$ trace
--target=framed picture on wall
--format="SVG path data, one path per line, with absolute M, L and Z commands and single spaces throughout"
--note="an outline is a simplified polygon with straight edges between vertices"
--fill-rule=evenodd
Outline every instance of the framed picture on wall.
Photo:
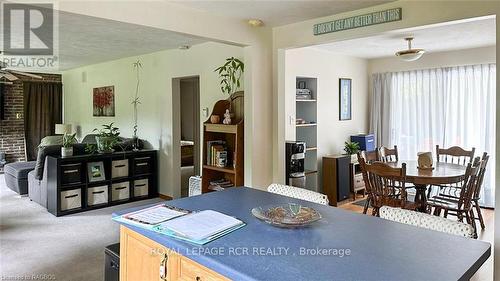
M 352 98 L 351 100 L 352 94 L 352 80 L 348 78 L 340 78 L 339 81 L 339 120 L 351 120 L 352 116 L 352 104 L 351 106 Z
M 105 174 L 104 165 L 102 161 L 98 161 L 100 162 L 91 162 L 87 164 L 88 176 L 89 182 L 93 182 L 102 181 L 106 179 Z
M 114 86 L 106 86 L 102 87 L 93 88 L 93 116 L 98 117 L 115 117 L 115 103 Z

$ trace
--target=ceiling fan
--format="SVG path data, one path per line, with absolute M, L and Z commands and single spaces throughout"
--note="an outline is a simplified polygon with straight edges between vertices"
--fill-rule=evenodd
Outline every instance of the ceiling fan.
M 3 62 L 5 61 L 0 61 L 0 84 L 13 84 L 13 81 L 19 80 L 18 76 L 24 76 L 37 79 L 43 79 L 43 77 L 38 75 L 21 71 L 17 71 L 15 70 L 9 69 L 7 63 Z M 2 51 L 0 51 L 1 55 Z

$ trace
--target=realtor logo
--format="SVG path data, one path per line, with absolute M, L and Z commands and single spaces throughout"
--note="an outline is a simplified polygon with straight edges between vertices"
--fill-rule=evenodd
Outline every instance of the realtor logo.
M 3 54 L 13 56 L 54 56 L 54 10 L 52 4 L 44 3 L 31 3 L 27 4 L 15 3 L 3 3 L 2 8 L 3 24 Z

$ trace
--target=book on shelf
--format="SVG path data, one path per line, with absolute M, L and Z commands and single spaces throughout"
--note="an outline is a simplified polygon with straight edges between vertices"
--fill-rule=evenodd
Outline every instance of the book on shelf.
M 226 188 L 233 187 L 234 185 L 232 182 L 226 179 L 220 179 L 218 180 L 214 180 L 209 182 L 209 189 L 219 191 L 223 190 Z
M 214 147 L 223 148 L 225 148 L 226 144 L 226 142 L 222 140 L 216 140 L 212 141 L 208 141 L 206 142 L 207 148 L 206 152 L 207 150 L 206 157 L 207 157 L 206 161 L 207 165 L 214 165 L 215 161 L 214 150 L 215 152 Z
M 200 245 L 202 245 L 219 238 L 229 233 L 246 225 L 243 221 L 216 211 L 210 210 L 205 210 L 197 212 L 193 212 L 163 204 L 119 216 L 113 217 L 113 220 L 123 223 L 139 227 L 159 233 L 177 239 Z

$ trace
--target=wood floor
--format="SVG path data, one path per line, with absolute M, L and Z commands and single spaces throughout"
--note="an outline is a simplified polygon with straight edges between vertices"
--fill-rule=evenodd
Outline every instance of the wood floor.
M 478 220 L 478 239 L 488 242 L 493 246 L 494 234 L 494 210 L 486 209 L 482 209 L 482 212 L 485 223 L 486 228 L 483 230 L 480 229 Z M 493 280 L 493 259 L 490 255 L 490 257 L 480 269 L 474 276 L 471 280 L 476 281 L 488 281 Z M 363 213 L 363 207 L 355 204 L 353 200 L 351 199 L 347 202 L 339 203 L 339 207 L 348 210 L 359 213 Z M 364 199 L 359 196 L 356 200 L 356 202 Z M 371 209 L 369 209 L 367 214 L 371 214 Z

